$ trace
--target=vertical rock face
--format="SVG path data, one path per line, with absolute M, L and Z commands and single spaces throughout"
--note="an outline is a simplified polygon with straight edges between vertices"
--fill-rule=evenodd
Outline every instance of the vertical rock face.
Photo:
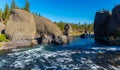
M 66 24 L 64 28 L 64 35 L 71 36 L 72 36 L 73 29 L 71 25 L 70 24 Z
M 14 41 L 17 40 L 32 39 L 34 39 L 36 32 L 36 25 L 34 20 L 34 16 L 28 12 L 27 12 L 23 10 L 16 9 L 12 10 L 11 14 L 7 23 L 5 30 L 5 32 L 9 39 L 13 41 L 14 39 Z
M 113 8 L 111 17 L 109 23 L 108 35 L 113 36 L 120 36 L 120 5 L 116 6 L 115 8 Z
M 110 13 L 107 11 L 103 11 L 101 12 L 97 12 L 95 17 L 94 26 L 95 39 L 99 39 L 98 38 L 107 36 L 107 31 L 110 17 Z
M 119 40 L 120 34 L 120 5 L 119 5 L 114 8 L 113 9 L 111 14 L 107 11 L 97 12 L 95 17 L 94 26 L 95 40 L 100 43 L 102 43 L 100 42 L 110 44 L 114 45 L 112 44 L 116 45 L 120 45 L 119 42 L 120 38 Z

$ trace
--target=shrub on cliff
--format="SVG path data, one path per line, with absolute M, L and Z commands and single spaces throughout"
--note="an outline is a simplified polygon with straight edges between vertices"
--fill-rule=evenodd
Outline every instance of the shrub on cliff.
M 0 42 L 6 41 L 6 36 L 4 34 L 0 34 Z

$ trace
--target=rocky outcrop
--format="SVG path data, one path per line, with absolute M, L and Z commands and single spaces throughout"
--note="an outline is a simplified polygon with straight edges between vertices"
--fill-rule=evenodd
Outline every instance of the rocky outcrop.
M 118 42 L 120 39 L 119 40 L 120 34 L 120 11 L 119 13 L 120 9 L 120 5 L 116 6 L 114 9 L 113 7 L 112 13 L 108 13 L 110 12 L 108 11 L 97 12 L 95 18 L 94 24 L 94 28 L 95 40 L 100 43 L 111 45 L 118 45 L 119 43 Z
M 5 26 L 1 20 L 0 23 L 0 34 L 4 34 Z
M 73 29 L 71 25 L 70 24 L 66 24 L 64 28 L 64 35 L 71 36 L 72 36 Z
M 120 5 L 116 6 L 114 9 L 113 7 L 111 18 L 110 16 L 109 26 L 108 24 L 109 29 L 108 27 L 108 32 L 107 32 L 109 36 L 116 36 L 114 37 L 119 36 L 120 36 Z
M 59 45 L 68 43 L 68 37 L 66 35 L 63 35 L 59 36 L 56 40 L 55 38 L 54 43 Z
M 94 26 L 95 37 L 96 35 L 95 39 L 97 37 L 101 37 L 102 36 L 103 37 L 107 35 L 106 32 L 107 34 L 107 26 L 109 23 L 108 24 L 110 17 L 110 13 L 107 11 L 103 11 L 101 12 L 97 12 L 95 17 Z
M 46 18 L 42 17 L 39 17 L 35 16 L 35 19 L 37 31 L 38 37 L 40 37 L 39 42 L 43 44 L 48 44 L 53 43 L 57 44 L 61 44 L 65 43 L 64 44 L 67 42 L 64 42 L 68 39 L 64 38 L 64 39 L 62 38 L 64 37 L 62 31 L 59 31 L 61 30 L 57 27 L 58 26 Z M 66 40 L 65 40 L 65 39 L 66 39 Z
M 44 44 L 51 44 L 54 39 L 53 40 L 52 36 L 48 35 L 43 33 L 41 39 L 41 43 Z
M 28 12 L 27 12 L 23 10 L 16 9 L 12 10 L 11 14 L 7 23 L 5 30 L 5 32 L 8 38 L 13 41 L 18 40 L 33 39 L 34 39 L 36 32 L 36 25 L 34 20 L 34 16 Z
M 15 48 L 25 46 L 31 46 L 31 45 L 40 43 L 41 45 L 41 43 L 44 44 L 49 44 L 53 43 L 58 44 L 63 44 L 67 43 L 66 40 L 67 42 L 67 37 L 65 36 L 63 36 L 63 34 L 57 26 L 57 25 L 52 22 L 46 18 L 42 17 L 35 16 L 32 14 L 26 11 L 18 9 L 13 9 L 11 13 L 7 23 L 4 29 L 4 26 L 2 29 L 1 25 L 2 26 L 0 23 L 1 27 L 0 25 L 1 29 L 0 30 L 1 30 L 5 29 L 5 33 L 8 38 L 10 41 L 5 44 L 4 46 L 7 47 Z
M 61 35 L 62 35 L 62 33 L 58 27 L 56 27 L 58 26 L 46 18 L 42 17 L 39 17 L 35 16 L 36 27 L 37 29 L 38 34 L 42 34 L 41 33 L 52 35 L 55 39 L 56 38 Z

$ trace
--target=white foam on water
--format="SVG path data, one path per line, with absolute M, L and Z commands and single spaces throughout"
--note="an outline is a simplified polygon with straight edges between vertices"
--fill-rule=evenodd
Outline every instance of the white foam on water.
M 116 67 L 112 65 L 108 65 L 111 70 L 118 70 L 118 68 L 116 68 Z
M 94 47 L 91 49 L 98 50 L 102 50 L 111 51 L 115 51 L 120 50 L 120 48 L 112 47 Z
M 24 50 L 22 49 L 12 49 L 13 52 Z
M 56 69 L 57 67 L 55 66 L 59 66 L 63 69 L 70 70 L 71 66 L 73 70 L 74 69 L 80 69 L 80 67 L 78 67 L 82 64 L 78 64 L 77 66 L 73 64 L 74 65 L 69 66 L 68 62 L 69 63 L 75 62 L 74 61 L 71 56 L 73 54 L 75 54 L 79 52 L 68 50 L 61 51 L 55 52 L 44 51 L 40 53 L 37 53 L 42 50 L 41 48 L 37 48 L 35 49 L 34 49 L 22 52 L 16 53 L 11 54 L 13 55 L 9 55 L 13 57 L 18 56 L 16 60 L 12 63 L 11 67 L 20 68 L 25 68 L 25 66 L 30 64 L 31 63 L 35 64 L 34 63 L 35 59 L 40 59 L 41 62 L 45 63 L 47 59 L 48 61 L 47 62 L 52 64 L 52 66 L 48 66 L 44 65 L 45 68 L 48 69 L 53 69 L 51 68 Z M 90 60 L 85 59 L 87 58 L 82 58 L 80 59 L 81 63 L 86 64 L 90 64 L 91 63 L 92 65 L 92 61 Z M 56 58 L 52 60 L 48 59 L 52 57 L 52 58 Z M 46 60 L 40 58 L 43 57 L 46 59 Z M 34 66 L 35 68 L 33 69 L 38 68 L 39 70 L 39 68 Z M 91 67 L 92 69 L 92 66 Z
M 87 59 L 83 57 L 77 58 L 76 59 L 76 60 L 71 56 L 75 54 L 80 54 L 84 53 L 85 54 L 95 53 L 97 52 L 83 51 L 82 52 L 78 50 L 65 50 L 54 52 L 46 51 L 44 48 L 44 46 L 41 46 L 41 47 L 28 50 L 24 51 L 11 53 L 7 54 L 9 57 L 9 59 L 14 59 L 14 61 L 9 64 L 11 64 L 10 67 L 15 68 L 22 68 L 22 69 L 26 68 L 27 65 L 31 65 L 32 63 L 32 67 L 33 66 L 31 70 L 41 70 L 41 69 L 38 64 L 37 66 L 35 63 L 38 62 L 42 65 L 42 67 L 46 69 L 46 70 L 49 69 L 57 69 L 58 67 L 62 69 L 61 70 L 63 69 L 70 70 L 80 69 L 81 70 L 85 68 L 85 69 L 94 70 L 98 70 L 98 68 L 105 69 L 103 68 L 102 67 L 95 64 L 91 59 Z M 0 63 L 0 67 L 4 66 L 2 64 L 8 63 L 7 62 L 7 58 L 3 60 Z M 76 61 L 77 59 L 77 63 Z

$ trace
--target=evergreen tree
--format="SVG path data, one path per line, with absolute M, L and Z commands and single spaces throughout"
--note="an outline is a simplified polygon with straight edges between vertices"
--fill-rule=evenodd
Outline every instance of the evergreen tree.
M 5 21 L 5 24 L 7 22 L 8 18 L 9 18 L 10 12 L 8 4 L 6 4 L 4 11 L 2 16 Z
M 16 8 L 16 5 L 14 0 L 12 0 L 11 10 Z
M 38 16 L 40 17 L 41 16 L 40 12 Z
M 25 10 L 29 12 L 30 12 L 30 5 L 28 1 L 29 0 L 26 0 L 25 6 L 24 9 Z
M 0 9 L 0 21 L 2 18 L 2 9 Z

